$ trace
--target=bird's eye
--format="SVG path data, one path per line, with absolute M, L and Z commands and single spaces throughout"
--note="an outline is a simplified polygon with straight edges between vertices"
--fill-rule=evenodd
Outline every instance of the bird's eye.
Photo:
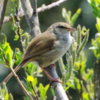
M 57 28 L 62 28 L 66 29 L 66 27 L 62 26 L 58 25 L 60 26 L 57 26 Z

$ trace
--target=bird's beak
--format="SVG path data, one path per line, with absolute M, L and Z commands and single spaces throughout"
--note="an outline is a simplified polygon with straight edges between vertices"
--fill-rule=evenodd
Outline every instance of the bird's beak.
M 73 28 L 70 28 L 67 30 L 71 31 L 75 31 L 77 29 Z

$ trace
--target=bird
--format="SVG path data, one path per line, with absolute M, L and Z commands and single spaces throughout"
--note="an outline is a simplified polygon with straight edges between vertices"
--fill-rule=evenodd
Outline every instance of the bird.
M 31 62 L 37 62 L 39 66 L 40 66 L 51 81 L 58 81 L 57 79 L 53 79 L 46 71 L 45 68 L 48 66 L 53 64 L 61 58 L 69 49 L 72 43 L 72 40 L 71 31 L 75 31 L 75 28 L 71 27 L 68 23 L 62 22 L 55 22 L 57 23 L 52 24 L 46 31 L 37 36 L 31 40 L 24 54 L 23 55 L 22 60 L 18 66 L 13 70 L 16 72 L 17 72 L 24 66 Z M 3 81 L 3 82 L 7 82 L 13 75 L 12 71 Z

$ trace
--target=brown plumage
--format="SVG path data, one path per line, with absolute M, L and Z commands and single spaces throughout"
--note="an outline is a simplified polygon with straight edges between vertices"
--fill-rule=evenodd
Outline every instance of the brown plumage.
M 72 42 L 72 38 L 70 34 L 70 31 L 74 31 L 75 29 L 70 26 L 69 24 L 63 22 L 59 22 L 57 23 L 56 23 L 50 26 L 45 32 L 38 36 L 33 39 L 32 40 L 29 44 L 26 50 L 26 51 L 23 56 L 22 60 L 18 66 L 14 69 L 15 71 L 16 72 L 26 64 L 30 62 L 37 61 L 40 66 L 41 67 L 45 67 L 51 65 L 49 64 L 54 64 L 58 59 L 64 55 L 69 48 Z M 7 82 L 13 75 L 11 72 L 4 80 L 3 82 Z

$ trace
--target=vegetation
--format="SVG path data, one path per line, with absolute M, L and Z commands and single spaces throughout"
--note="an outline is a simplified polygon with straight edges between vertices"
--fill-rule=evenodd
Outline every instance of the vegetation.
M 95 36 L 95 38 L 90 40 L 92 45 L 89 49 L 90 51 L 91 49 L 96 59 L 93 66 L 95 67 L 93 69 L 87 68 L 86 63 L 89 59 L 86 58 L 86 54 L 84 53 L 84 49 L 88 41 L 89 37 L 89 29 L 88 29 L 84 26 L 78 25 L 76 29 L 75 33 L 71 33 L 74 38 L 73 37 L 73 42 L 69 52 L 66 53 L 66 58 L 67 62 L 65 65 L 62 58 L 58 61 L 62 75 L 61 81 L 62 79 L 62 84 L 66 93 L 69 98 L 69 100 L 75 100 L 73 94 L 71 93 L 71 89 L 72 90 L 76 91 L 77 96 L 77 100 L 98 100 L 100 99 L 99 95 L 100 85 L 100 77 L 99 79 L 100 73 L 100 26 L 100 0 L 88 0 L 93 10 L 93 13 L 96 19 L 96 23 L 95 26 L 98 32 Z M 5 67 L 12 69 L 15 65 L 17 66 L 20 62 L 22 58 L 22 56 L 25 50 L 26 49 L 31 38 L 30 34 L 29 34 L 22 29 L 20 24 L 21 20 L 18 15 L 18 10 L 21 6 L 19 0 L 12 0 L 13 8 L 11 8 L 12 13 L 10 14 L 12 23 L 12 29 L 15 33 L 14 41 L 18 41 L 19 39 L 21 46 L 22 50 L 16 47 L 13 51 L 10 45 L 7 41 L 7 38 L 5 34 L 3 33 L 1 34 L 2 38 L 2 40 L 0 44 L 0 63 L 5 65 Z M 32 63 L 29 63 L 28 65 L 24 67 L 26 77 L 24 78 L 24 82 L 22 82 L 27 91 L 34 99 L 35 100 L 49 100 L 48 97 L 47 92 L 49 89 L 53 99 L 54 97 L 55 99 L 55 93 L 52 87 L 48 86 L 50 85 L 48 83 L 45 87 L 41 82 L 40 84 L 37 77 L 42 77 L 42 70 Z M 73 27 L 77 19 L 81 12 L 81 11 L 80 7 L 72 16 L 72 12 L 71 11 L 67 11 L 64 7 L 62 10 L 62 16 L 66 22 L 70 24 Z M 4 100 L 13 100 L 13 98 L 11 94 L 9 94 L 5 82 L 0 88 L 0 98 L 2 98 Z M 31 98 L 30 96 L 26 95 L 22 98 L 24 98 L 24 100 L 30 100 Z

